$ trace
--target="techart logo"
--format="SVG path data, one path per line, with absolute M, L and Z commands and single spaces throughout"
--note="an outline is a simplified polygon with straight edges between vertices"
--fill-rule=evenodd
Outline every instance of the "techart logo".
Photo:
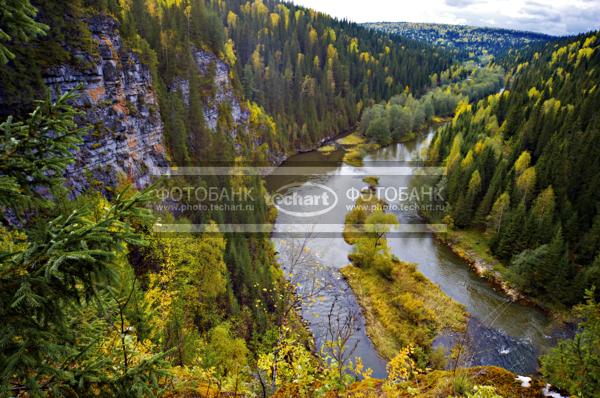
M 321 184 L 309 182 L 303 184 L 289 184 L 279 188 L 275 193 L 270 196 L 270 203 L 274 205 L 280 212 L 297 217 L 316 217 L 327 213 L 333 209 L 338 203 L 338 196 L 332 189 Z

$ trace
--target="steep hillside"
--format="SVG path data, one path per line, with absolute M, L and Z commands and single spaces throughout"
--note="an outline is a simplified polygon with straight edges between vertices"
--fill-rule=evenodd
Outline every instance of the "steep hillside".
M 433 161 L 444 161 L 448 171 L 448 198 L 451 205 L 447 220 L 458 228 L 480 228 L 486 231 L 491 252 L 509 266 L 505 273 L 514 285 L 548 305 L 572 304 L 583 300 L 584 289 L 600 285 L 599 272 L 600 247 L 599 184 L 600 166 L 598 148 L 600 121 L 597 110 L 600 105 L 600 43 L 596 33 L 578 37 L 567 43 L 548 44 L 542 52 L 535 53 L 531 59 L 515 68 L 509 90 L 489 97 L 476 105 L 460 107 L 452 123 L 437 133 L 429 154 Z
M 400 22 L 377 22 L 362 24 L 367 27 L 403 37 L 426 42 L 454 52 L 463 57 L 478 57 L 490 55 L 497 57 L 504 55 L 510 50 L 516 50 L 534 44 L 544 43 L 555 38 L 544 34 L 504 29 L 458 25 Z
M 44 81 L 55 98 L 77 87 L 81 87 L 81 94 L 75 103 L 85 111 L 80 121 L 91 126 L 91 130 L 77 156 L 77 161 L 67 171 L 69 183 L 73 185 L 75 192 L 82 193 L 90 184 L 99 189 L 115 187 L 120 180 L 133 182 L 138 188 L 146 187 L 159 167 L 167 167 L 167 161 L 163 135 L 164 129 L 149 67 L 142 63 L 139 56 L 123 45 L 116 22 L 112 17 L 97 16 L 89 18 L 87 22 L 95 47 L 96 58 L 90 55 L 87 68 L 79 69 L 68 64 L 52 67 L 43 74 Z
M 291 396 L 339 395 L 360 378 L 375 386 L 374 396 L 389 387 L 392 395 L 419 395 L 419 390 L 481 396 L 458 372 L 429 372 L 430 361 L 408 344 L 390 361 L 388 381 L 374 381 L 360 359 L 349 359 L 347 342 L 356 329 L 341 319 L 322 350 L 318 352 L 297 311 L 303 299 L 318 303 L 320 296 L 299 297 L 298 280 L 286 280 L 269 234 L 228 233 L 218 229 L 223 225 L 272 225 L 277 212 L 267 202 L 263 177 L 252 175 L 182 175 L 164 179 L 158 189 L 146 189 L 161 166 L 182 171 L 182 166 L 276 164 L 298 150 L 313 148 L 325 139 L 355 126 L 362 112 L 376 102 L 390 100 L 369 115 L 380 128 L 388 119 L 401 122 L 395 130 L 396 138 L 434 118 L 431 111 L 447 114 L 463 96 L 479 97 L 502 84 L 499 69 L 449 67 L 453 58 L 446 52 L 408 39 L 399 39 L 287 3 L 271 0 L 70 0 L 4 0 L 0 14 L 0 269 L 0 396 L 267 396 L 292 390 Z M 448 159 L 455 225 L 461 227 L 476 226 L 473 201 L 486 190 L 482 214 L 498 220 L 494 246 L 500 255 L 514 256 L 519 283 L 529 277 L 544 298 L 564 279 L 576 273 L 575 283 L 554 296 L 567 303 L 578 301 L 570 295 L 598 279 L 598 263 L 589 264 L 598 251 L 597 174 L 598 40 L 590 36 L 564 48 L 552 48 L 515 70 L 514 93 L 491 96 L 474 111 L 462 101 L 453 124 L 439 134 L 431 151 L 432 158 Z M 473 369 L 468 376 L 509 396 L 515 389 L 512 373 L 490 369 Z M 401 293 L 404 309 L 421 319 L 419 302 Z M 287 257 L 306 261 L 306 246 L 292 244 Z M 190 199 L 192 191 L 213 188 L 219 198 Z M 551 267 L 552 285 L 546 285 L 532 266 Z M 383 129 L 368 126 L 366 134 L 389 143 Z M 519 242 L 521 225 L 540 234 Z M 544 244 L 550 234 L 565 238 L 567 244 Z M 249 191 L 253 200 L 231 200 L 232 211 L 222 204 Z M 586 339 L 596 328 L 592 315 Z M 587 356 L 595 360 L 595 339 Z M 588 170 L 576 155 L 590 159 Z M 457 81 L 468 75 L 473 79 L 463 85 Z M 421 286 L 413 294 L 428 296 Z M 428 330 L 429 314 L 421 330 Z M 586 314 L 597 310 L 592 302 Z
M 387 99 L 409 87 L 415 94 L 421 94 L 429 85 L 429 76 L 446 68 L 452 61 L 446 52 L 408 39 L 391 40 L 387 35 L 369 30 L 354 23 L 336 20 L 327 15 L 291 4 L 273 0 L 233 1 L 215 3 L 216 11 L 223 16 L 228 33 L 235 47 L 237 58 L 236 67 L 246 97 L 259 103 L 275 120 L 281 133 L 294 148 L 307 147 L 350 128 L 355 124 L 364 104 Z

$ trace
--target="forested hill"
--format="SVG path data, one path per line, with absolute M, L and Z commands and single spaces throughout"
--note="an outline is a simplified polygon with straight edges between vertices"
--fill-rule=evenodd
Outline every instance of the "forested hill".
M 365 102 L 386 99 L 408 87 L 416 94 L 422 93 L 429 84 L 429 76 L 434 72 L 444 70 L 449 64 L 450 60 L 447 54 L 426 44 L 406 39 L 392 40 L 386 34 L 375 32 L 350 22 L 337 20 L 327 15 L 290 4 L 272 0 L 248 2 L 239 0 L 218 3 L 218 12 L 224 16 L 228 32 L 235 45 L 238 58 L 235 69 L 241 77 L 246 98 L 259 102 L 273 116 L 287 136 L 300 146 L 312 143 L 353 126 Z
M 450 50 L 464 57 L 477 57 L 490 54 L 496 57 L 504 55 L 511 49 L 515 50 L 528 45 L 543 43 L 554 39 L 554 37 L 538 33 L 504 29 L 458 25 L 402 22 L 378 22 L 362 24 L 367 27 L 403 37 L 421 41 Z
M 446 220 L 457 228 L 484 228 L 493 253 L 508 265 L 507 276 L 519 288 L 549 305 L 572 304 L 583 299 L 584 289 L 600 285 L 600 113 L 600 42 L 597 32 L 566 42 L 548 44 L 544 50 L 533 54 L 530 60 L 515 67 L 509 90 L 480 101 L 476 106 L 460 106 L 452 124 L 439 131 L 432 144 L 430 155 L 432 160 L 444 161 L 448 169 L 448 192 L 451 209 Z
M 446 69 L 452 60 L 446 53 L 412 41 L 395 42 L 382 34 L 305 9 L 273 1 L 123 0 L 8 0 L 0 10 L 0 115 L 9 116 L 0 126 L 0 368 L 0 396 L 219 396 L 224 390 L 233 396 L 271 394 L 284 383 L 310 387 L 318 376 L 333 392 L 345 372 L 324 371 L 311 350 L 311 341 L 293 308 L 299 308 L 295 285 L 285 281 L 268 234 L 219 234 L 215 224 L 270 224 L 275 211 L 266 204 L 262 177 L 190 176 L 168 179 L 166 188 L 215 188 L 220 192 L 253 192 L 252 210 L 227 211 L 208 198 L 191 203 L 189 196 L 164 209 L 152 191 L 136 192 L 148 186 L 158 167 L 204 164 L 208 162 L 279 161 L 299 148 L 313 148 L 320 140 L 355 125 L 363 107 L 372 100 L 385 99 L 408 88 L 418 94 L 425 90 L 432 74 Z M 154 231 L 159 222 L 206 225 L 206 233 L 167 235 Z M 48 89 L 53 95 L 39 104 L 33 101 L 45 98 Z
M 196 48 L 209 50 L 229 64 L 236 94 L 241 99 L 254 101 L 273 117 L 278 132 L 269 139 L 269 145 L 279 152 L 311 147 L 322 139 L 354 126 L 365 102 L 384 100 L 408 88 L 415 94 L 423 93 L 429 83 L 429 75 L 446 69 L 452 62 L 449 53 L 409 39 L 391 40 L 388 35 L 308 9 L 275 0 L 223 1 L 190 0 L 182 1 L 133 0 L 129 2 L 80 0 L 63 5 L 40 0 L 32 2 L 40 9 L 39 19 L 51 27 L 47 35 L 23 46 L 16 39 L 8 45 L 18 56 L 7 65 L 0 66 L 3 78 L 0 84 L 0 103 L 10 104 L 14 110 L 22 101 L 41 97 L 47 70 L 70 63 L 80 69 L 88 67 L 95 54 L 86 19 L 98 13 L 113 16 L 119 21 L 121 34 L 126 43 L 142 54 L 147 63 L 157 62 L 156 76 L 170 92 L 191 69 L 191 51 Z M 176 130 L 186 116 L 182 114 L 167 121 L 167 130 Z M 179 158 L 184 159 L 183 137 L 177 137 Z M 199 137 L 200 142 L 208 143 L 211 137 Z M 159 96 L 166 98 L 169 93 L 159 90 Z M 170 99 L 169 107 L 178 108 Z

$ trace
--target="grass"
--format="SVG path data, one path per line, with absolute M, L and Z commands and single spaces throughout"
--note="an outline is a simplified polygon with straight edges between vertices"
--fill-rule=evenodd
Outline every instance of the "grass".
M 444 330 L 464 331 L 466 324 L 467 314 L 463 306 L 459 304 L 443 293 L 440 288 L 418 271 L 415 264 L 403 262 L 391 255 L 385 241 L 379 242 L 371 237 L 359 237 L 368 218 L 378 212 L 385 212 L 385 203 L 372 194 L 378 181 L 377 177 L 371 176 L 363 180 L 371 186 L 364 190 L 356 201 L 354 207 L 346 216 L 343 236 L 347 243 L 355 245 L 355 249 L 350 257 L 353 264 L 344 267 L 341 272 L 354 292 L 365 313 L 367 331 L 377 350 L 384 358 L 391 359 L 403 348 L 409 345 L 419 345 L 430 363 L 431 344 L 434 338 Z M 374 252 L 370 252 L 371 243 L 381 246 Z M 382 216 L 379 221 L 384 222 L 387 216 Z
M 503 273 L 506 271 L 506 266 L 493 256 L 491 249 L 488 243 L 489 239 L 485 234 L 478 230 L 472 229 L 468 229 L 464 230 L 453 230 L 448 232 L 448 233 L 453 245 L 457 248 L 466 252 L 468 251 L 473 253 L 478 258 L 488 264 L 494 270 Z
M 358 268 L 352 265 L 344 267 L 341 271 L 351 287 L 364 310 L 368 333 L 380 355 L 388 359 L 393 358 L 401 348 L 409 344 L 414 344 L 429 349 L 434 338 L 441 332 L 448 329 L 459 331 L 464 330 L 467 314 L 464 307 L 445 295 L 440 289 L 417 270 L 414 264 L 395 260 L 390 279 L 384 277 L 375 270 Z
M 346 151 L 343 158 L 343 162 L 352 166 L 359 167 L 363 167 L 363 159 L 369 152 L 373 152 L 380 148 L 380 145 L 375 143 L 362 143 L 354 146 L 344 147 Z
M 527 388 L 520 387 L 520 383 L 515 380 L 516 376 L 512 372 L 498 367 L 488 366 L 480 366 L 471 368 L 461 369 L 455 374 L 451 371 L 438 370 L 419 375 L 414 379 L 387 388 L 383 386 L 383 382 L 366 379 L 353 384 L 345 396 L 352 397 L 363 397 L 367 398 L 382 397 L 388 398 L 395 397 L 407 397 L 432 398 L 465 396 L 455 391 L 455 386 L 461 389 L 466 388 L 468 393 L 473 393 L 475 386 L 493 386 L 497 395 L 504 397 L 535 398 L 539 397 L 544 384 L 541 380 L 533 379 L 531 387 Z
M 453 117 L 451 116 L 433 116 L 432 118 L 432 122 L 437 124 L 440 123 L 445 123 L 451 121 Z
M 375 211 L 385 209 L 386 203 L 368 190 L 363 190 L 360 195 L 351 211 L 346 214 L 343 233 L 344 240 L 350 245 L 356 244 L 356 239 L 364 234 L 364 223 L 367 217 Z M 369 176 L 362 180 L 374 188 L 377 184 L 375 182 L 379 177 Z
M 353 146 L 365 143 L 366 142 L 366 138 L 361 135 L 357 132 L 355 132 L 348 135 L 337 140 L 336 142 L 341 145 L 346 146 Z
M 331 145 L 326 145 L 318 148 L 317 150 L 322 153 L 326 155 L 328 155 L 336 151 L 337 149 L 338 148 L 334 145 L 330 144 Z
M 358 148 L 354 148 L 350 150 L 349 150 L 344 154 L 343 158 L 343 162 L 349 165 L 356 167 L 362 167 L 363 165 L 363 159 L 364 155 L 360 149 Z

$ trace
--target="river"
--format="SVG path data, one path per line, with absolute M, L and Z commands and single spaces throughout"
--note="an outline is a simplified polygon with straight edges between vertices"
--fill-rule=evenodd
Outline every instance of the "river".
M 350 346 L 357 346 L 352 356 L 360 356 L 364 364 L 372 369 L 374 377 L 385 377 L 386 361 L 379 356 L 366 333 L 364 319 L 352 291 L 337 271 L 349 263 L 347 257 L 352 248 L 343 240 L 339 226 L 353 201 L 344 193 L 366 186 L 362 179 L 365 175 L 380 175 L 379 187 L 409 186 L 414 178 L 411 174 L 381 176 L 382 171 L 396 165 L 405 165 L 417 159 L 433 137 L 435 131 L 431 130 L 411 142 L 395 144 L 375 151 L 364 158 L 364 167 L 355 167 L 342 163 L 342 150 L 326 155 L 316 151 L 293 156 L 278 169 L 284 172 L 267 177 L 268 190 L 290 197 L 307 194 L 324 185 L 336 193 L 340 202 L 327 213 L 308 217 L 280 212 L 277 219 L 273 241 L 280 254 L 302 241 L 315 261 L 294 270 L 295 277 L 304 282 L 299 290 L 301 294 L 309 290 L 315 274 L 323 281 L 329 283 L 328 289 L 302 305 L 302 315 L 310 326 L 319 347 L 327 337 L 328 317 L 333 304 L 343 312 L 357 314 Z M 388 244 L 399 259 L 417 264 L 419 270 L 457 302 L 462 303 L 470 314 L 467 336 L 468 356 L 466 365 L 498 365 L 520 374 L 533 374 L 538 366 L 537 357 L 554 344 L 562 332 L 553 329 L 549 320 L 543 313 L 533 308 L 512 302 L 472 272 L 466 263 L 444 245 L 435 240 L 429 232 L 398 234 L 388 238 Z M 423 224 L 422 220 L 415 210 L 393 209 L 401 224 Z M 443 335 L 437 338 L 434 345 L 450 346 L 459 336 Z M 295 167 L 318 168 L 318 173 L 292 172 Z M 314 237 L 303 241 L 301 232 L 308 228 L 315 230 Z M 282 260 L 284 271 L 289 264 Z

